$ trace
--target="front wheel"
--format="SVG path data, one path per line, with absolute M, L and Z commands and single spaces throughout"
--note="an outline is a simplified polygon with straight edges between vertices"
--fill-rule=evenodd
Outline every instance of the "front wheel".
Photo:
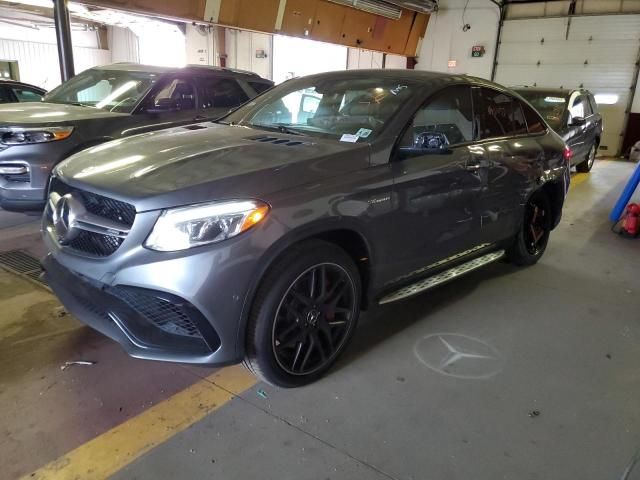
M 525 207 L 523 222 L 521 227 L 512 244 L 507 250 L 507 258 L 512 262 L 518 265 L 526 266 L 535 264 L 542 257 L 547 246 L 550 234 L 552 221 L 551 218 L 550 203 L 547 195 L 542 192 L 537 192 L 532 195 Z
M 266 276 L 257 292 L 250 316 L 247 332 L 247 356 L 244 363 L 247 368 L 266 382 L 283 387 L 297 387 L 313 382 L 322 376 L 331 366 L 345 347 L 357 324 L 361 294 L 361 285 L 359 273 L 353 261 L 342 249 L 331 243 L 313 240 L 294 247 L 278 261 Z
M 597 150 L 597 146 L 595 142 L 591 147 L 588 154 L 586 159 L 582 162 L 576 166 L 576 171 L 582 173 L 589 173 L 592 168 L 594 164 Z

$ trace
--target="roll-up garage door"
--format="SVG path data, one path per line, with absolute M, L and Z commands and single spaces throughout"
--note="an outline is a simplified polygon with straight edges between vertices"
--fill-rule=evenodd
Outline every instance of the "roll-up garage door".
M 601 153 L 614 155 L 620 152 L 627 109 L 634 82 L 636 63 L 639 57 L 640 39 L 640 15 L 609 15 L 554 18 L 507 20 L 504 24 L 495 81 L 508 86 L 535 85 L 541 87 L 586 88 L 596 95 L 600 102 L 600 110 L 603 115 L 605 132 L 601 142 Z

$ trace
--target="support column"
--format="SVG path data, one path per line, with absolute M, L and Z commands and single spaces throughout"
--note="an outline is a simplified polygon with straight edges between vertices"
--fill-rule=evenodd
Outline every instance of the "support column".
M 59 60 L 61 76 L 63 82 L 69 79 L 75 75 L 74 70 L 73 54 L 70 21 L 67 0 L 53 0 L 54 6 L 54 18 Z

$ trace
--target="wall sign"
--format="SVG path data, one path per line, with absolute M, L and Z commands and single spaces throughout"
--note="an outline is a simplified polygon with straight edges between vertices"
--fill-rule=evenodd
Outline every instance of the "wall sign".
M 483 46 L 473 46 L 472 49 L 472 57 L 483 57 L 485 53 L 485 47 Z

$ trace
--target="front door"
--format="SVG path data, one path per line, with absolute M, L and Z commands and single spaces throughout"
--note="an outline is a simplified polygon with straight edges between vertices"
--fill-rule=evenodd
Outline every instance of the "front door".
M 393 194 L 395 215 L 396 247 L 392 253 L 400 276 L 404 276 L 438 261 L 478 245 L 480 226 L 476 208 L 480 182 L 472 165 L 474 154 L 471 90 L 468 86 L 455 86 L 447 88 L 432 98 L 416 113 L 399 144 L 392 166 L 394 178 Z
M 204 119 L 198 107 L 199 95 L 195 82 L 191 78 L 174 77 L 165 80 L 154 88 L 143 102 L 135 114 L 138 126 L 127 130 L 125 135 L 132 135 L 195 122 Z

